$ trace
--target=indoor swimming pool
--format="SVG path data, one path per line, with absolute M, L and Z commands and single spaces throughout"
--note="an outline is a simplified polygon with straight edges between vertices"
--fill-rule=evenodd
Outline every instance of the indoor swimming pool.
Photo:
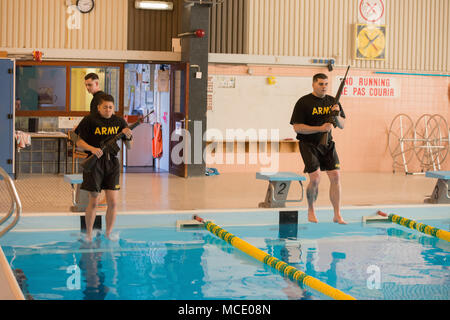
M 299 300 L 331 299 L 325 295 L 310 288 L 300 286 L 270 267 L 248 256 L 204 229 L 177 229 L 174 222 L 191 218 L 193 213 L 147 214 L 118 215 L 113 240 L 107 240 L 101 232 L 90 244 L 83 241 L 79 230 L 80 218 L 74 215 L 22 217 L 15 229 L 0 239 L 0 243 L 10 265 L 18 277 L 26 298 L 49 300 L 225 300 Z M 280 225 L 278 210 L 268 210 L 241 212 L 202 212 L 197 214 L 216 223 L 243 240 L 315 278 L 360 300 L 425 300 L 446 300 L 450 298 L 450 244 L 446 241 L 388 222 L 361 223 L 361 216 L 373 214 L 375 208 L 344 208 L 343 216 L 350 224 L 342 226 L 331 222 L 332 212 L 328 209 L 318 210 L 319 224 L 306 223 L 305 210 L 299 211 L 298 225 Z M 385 212 L 394 213 L 448 231 L 450 224 L 449 206 L 381 207 Z

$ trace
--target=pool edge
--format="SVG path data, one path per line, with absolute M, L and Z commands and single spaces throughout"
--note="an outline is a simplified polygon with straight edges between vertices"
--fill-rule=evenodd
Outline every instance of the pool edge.
M 0 300 L 26 300 L 22 292 L 10 266 L 0 245 Z

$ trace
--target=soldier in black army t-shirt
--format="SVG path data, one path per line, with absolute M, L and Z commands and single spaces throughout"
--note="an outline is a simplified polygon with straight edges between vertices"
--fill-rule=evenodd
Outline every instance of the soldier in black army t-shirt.
M 112 96 L 105 94 L 99 97 L 98 114 L 91 114 L 83 118 L 75 131 L 79 138 L 76 145 L 87 151 L 88 155 L 93 154 L 98 157 L 95 166 L 89 172 L 83 171 L 83 182 L 80 188 L 89 192 L 89 203 L 86 209 L 86 240 L 92 241 L 92 231 L 95 218 L 99 195 L 101 190 L 105 190 L 107 204 L 106 219 L 106 235 L 109 239 L 115 221 L 117 201 L 117 195 L 120 188 L 119 180 L 120 176 L 120 165 L 117 156 L 119 148 L 103 153 L 101 148 L 101 143 L 121 132 L 125 134 L 125 144 L 128 149 L 131 148 L 132 131 L 129 129 L 125 120 L 114 115 L 114 100 Z
M 333 221 L 342 224 L 346 224 L 340 213 L 340 194 L 341 190 L 339 169 L 340 165 L 339 160 L 331 134 L 332 124 L 327 122 L 330 115 L 331 111 L 339 111 L 339 115 L 335 117 L 335 121 L 338 128 L 343 129 L 345 122 L 345 114 L 340 104 L 334 105 L 334 98 L 326 94 L 328 86 L 328 77 L 324 74 L 320 73 L 313 76 L 313 92 L 300 98 L 296 104 L 290 122 L 296 132 L 299 143 L 300 152 L 305 166 L 304 172 L 309 174 L 310 182 L 307 188 L 308 212 L 308 221 L 318 223 L 314 210 L 314 203 L 317 198 L 320 179 L 320 170 L 326 171 L 330 181 L 330 199 L 334 209 L 334 216 Z M 327 146 L 319 145 L 322 135 L 328 132 Z

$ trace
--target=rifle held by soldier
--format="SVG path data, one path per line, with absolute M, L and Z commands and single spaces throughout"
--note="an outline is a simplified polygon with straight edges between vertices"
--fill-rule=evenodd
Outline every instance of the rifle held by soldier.
M 342 94 L 345 84 L 345 83 L 350 66 L 348 66 L 347 70 L 344 77 L 341 82 L 340 86 L 335 97 L 334 103 L 333 106 L 339 103 L 340 98 Z M 326 122 L 332 123 L 335 128 L 337 126 L 336 119 L 340 112 L 337 110 L 335 110 L 330 112 L 329 117 Z M 322 136 L 319 144 L 325 146 L 329 145 L 328 144 L 328 138 L 329 132 L 325 132 Z
M 101 144 L 100 148 L 104 154 L 110 151 L 118 152 L 119 148 L 117 142 L 125 136 L 122 131 L 113 137 L 108 139 L 103 143 Z M 96 155 L 92 154 L 88 157 L 79 163 L 81 167 L 82 167 L 84 171 L 89 172 L 94 166 L 97 160 L 98 159 Z M 142 118 L 129 126 L 128 128 L 132 130 L 142 123 L 144 119 L 151 115 L 155 111 L 153 110 Z

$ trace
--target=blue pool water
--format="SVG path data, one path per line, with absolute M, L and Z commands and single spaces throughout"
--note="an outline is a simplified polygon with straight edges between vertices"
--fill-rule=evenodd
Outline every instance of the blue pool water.
M 41 217 L 24 217 L 15 229 L 0 240 L 0 244 L 14 270 L 22 270 L 26 278 L 23 282 L 24 290 L 35 299 L 62 299 L 67 300 L 98 299 L 143 299 L 186 300 L 209 299 L 328 299 L 328 297 L 307 287 L 303 288 L 282 276 L 276 271 L 239 251 L 205 230 L 177 230 L 173 223 L 178 219 L 187 220 L 191 215 L 124 215 L 118 217 L 115 234 L 116 241 L 107 240 L 101 233 L 90 245 L 80 240 L 78 216 Z M 375 223 L 364 225 L 360 222 L 360 216 L 374 213 L 372 208 L 342 212 L 350 224 L 343 226 L 331 223 L 331 212 L 326 210 L 318 214 L 319 224 L 306 223 L 305 213 L 300 211 L 299 226 L 279 228 L 277 211 L 201 214 L 204 218 L 212 220 L 242 239 L 314 277 L 358 299 L 435 299 L 444 300 L 450 298 L 450 246 L 448 242 L 390 223 Z M 449 230 L 449 207 L 429 209 L 398 208 L 384 211 L 405 216 L 442 229 Z

